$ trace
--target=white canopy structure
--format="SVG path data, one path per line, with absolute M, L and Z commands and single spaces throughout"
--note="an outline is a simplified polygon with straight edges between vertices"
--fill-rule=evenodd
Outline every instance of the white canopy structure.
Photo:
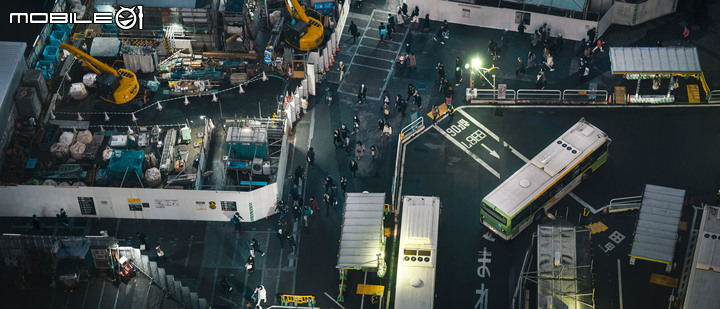
M 385 193 L 347 193 L 345 205 L 337 265 L 336 267 L 340 269 L 355 269 L 376 270 L 381 262 L 381 252 L 383 252 L 383 216 L 385 197 Z
M 630 264 L 634 265 L 636 259 L 642 259 L 667 264 L 668 271 L 671 269 L 678 235 L 678 228 L 681 217 L 681 212 L 684 200 L 685 190 L 670 188 L 647 184 L 644 192 L 631 251 L 630 254 Z
M 610 52 L 611 68 L 612 74 L 660 74 L 689 73 L 702 73 L 696 47 L 611 47 Z

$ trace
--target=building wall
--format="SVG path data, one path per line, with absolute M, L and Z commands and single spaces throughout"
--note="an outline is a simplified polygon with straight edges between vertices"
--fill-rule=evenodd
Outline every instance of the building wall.
M 474 26 L 498 29 L 507 29 L 510 31 L 517 31 L 517 24 L 515 21 L 516 12 L 524 12 L 519 10 L 505 9 L 501 8 L 481 6 L 447 1 L 435 0 L 407 0 L 408 5 L 411 11 L 416 5 L 420 8 L 420 12 L 421 18 L 430 13 L 430 19 L 441 21 L 445 19 L 449 22 Z M 544 14 L 529 12 L 525 12 L 530 14 L 530 23 L 527 27 L 526 32 L 531 32 L 542 26 L 543 23 L 547 23 L 552 30 L 553 35 L 562 34 L 564 38 L 574 40 L 580 40 L 586 36 L 586 32 L 591 28 L 597 26 L 597 21 L 591 21 L 568 18 Z
M 4 72 L 0 80 L 1 85 L 0 94 L 0 131 L 0 150 L 0 173 L 4 158 L 5 150 L 11 139 L 14 132 L 14 123 L 17 116 L 15 109 L 15 102 L 14 98 L 17 90 L 20 85 L 23 74 L 26 72 L 27 68 L 24 57 L 24 53 L 26 49 L 26 43 L 14 42 L 0 42 L 0 71 Z
M 71 217 L 121 218 L 130 219 L 187 220 L 212 221 L 228 221 L 236 211 L 221 211 L 221 201 L 231 201 L 236 203 L 238 211 L 245 221 L 256 221 L 275 213 L 275 204 L 278 191 L 278 183 L 274 183 L 248 192 L 228 191 L 206 191 L 163 189 L 84 187 L 27 186 L 25 185 L 0 187 L 0 217 L 32 217 L 33 213 L 41 217 L 53 217 L 63 207 Z M 77 197 L 92 197 L 98 215 L 82 215 Z M 141 211 L 131 211 L 128 199 L 139 199 L 141 203 L 148 203 L 149 207 L 143 207 Z M 158 201 L 171 200 L 175 206 L 158 207 Z M 198 209 L 197 202 L 204 202 L 205 209 Z M 211 200 L 216 204 L 216 209 L 209 209 Z

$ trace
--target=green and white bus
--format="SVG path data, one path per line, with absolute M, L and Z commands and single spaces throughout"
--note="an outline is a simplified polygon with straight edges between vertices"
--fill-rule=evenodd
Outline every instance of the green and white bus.
M 512 175 L 482 200 L 481 208 L 482 222 L 486 226 L 506 240 L 512 239 L 532 223 L 535 216 L 542 209 L 547 210 L 560 200 L 579 184 L 586 173 L 593 172 L 607 160 L 608 154 L 608 149 L 611 139 L 602 131 L 588 122 L 583 118 Z

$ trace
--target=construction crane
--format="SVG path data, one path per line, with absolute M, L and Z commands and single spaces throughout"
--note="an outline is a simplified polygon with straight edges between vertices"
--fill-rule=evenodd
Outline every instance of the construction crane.
M 299 49 L 305 51 L 312 50 L 318 47 L 323 42 L 324 34 L 324 26 L 316 19 L 307 15 L 304 8 L 295 0 L 285 0 L 286 7 L 293 19 L 290 24 L 290 28 L 298 33 L 299 37 L 297 45 L 285 40 L 290 44 Z
M 124 104 L 134 99 L 139 91 L 139 84 L 136 76 L 134 72 L 124 69 L 115 69 L 103 63 L 71 45 L 64 43 L 59 45 L 59 49 L 64 49 L 71 53 L 86 64 L 90 69 L 98 75 L 97 81 L 100 98 L 108 102 L 116 104 Z

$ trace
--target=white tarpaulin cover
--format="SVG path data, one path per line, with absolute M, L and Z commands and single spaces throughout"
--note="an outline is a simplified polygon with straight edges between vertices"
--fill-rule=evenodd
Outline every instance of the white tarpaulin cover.
M 611 69 L 613 74 L 642 73 L 700 73 L 701 71 L 697 50 L 695 47 L 611 47 L 610 51 Z
M 371 268 L 377 268 L 378 264 L 378 255 L 381 251 L 383 227 L 383 216 L 385 197 L 385 193 L 347 193 L 338 258 L 337 268 L 352 268 L 356 267 Z
M 648 184 L 645 188 L 641 205 L 640 211 L 630 255 L 632 257 L 667 263 L 672 263 L 677 240 L 678 229 L 685 195 L 685 190 L 664 187 Z
M 116 57 L 120 54 L 121 42 L 118 38 L 112 37 L 95 37 L 92 42 L 89 53 L 93 57 Z

